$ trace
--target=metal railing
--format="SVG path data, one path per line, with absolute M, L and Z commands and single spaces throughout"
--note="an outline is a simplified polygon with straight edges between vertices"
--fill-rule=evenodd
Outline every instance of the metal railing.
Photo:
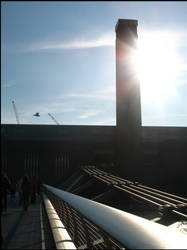
M 44 184 L 43 187 L 43 192 L 45 193 L 55 209 L 59 217 L 77 248 L 84 249 L 114 249 L 118 248 L 137 249 L 187 249 L 187 240 L 186 236 L 167 227 L 129 213 L 105 205 L 58 189 Z
M 68 233 L 59 217 L 50 201 L 44 193 L 43 196 L 42 194 L 43 201 L 48 218 L 49 224 L 50 224 L 50 228 L 52 233 L 55 246 L 56 249 L 76 249 L 76 248 L 71 238 Z
M 49 220 L 48 214 L 44 203 L 43 195 L 41 195 L 41 203 L 40 212 L 41 230 L 41 236 L 42 244 L 41 248 L 42 250 L 47 249 L 55 249 L 56 247 L 56 246 L 53 235 Z
M 179 217 L 186 220 L 187 218 L 187 199 L 182 197 L 165 192 L 152 188 L 148 187 L 137 182 L 135 182 L 118 177 L 111 174 L 103 171 L 93 166 L 89 166 L 85 167 L 82 167 L 82 171 L 84 172 L 91 177 L 92 177 L 102 182 L 107 183 L 105 184 L 111 186 L 114 188 L 122 191 L 138 199 L 143 201 L 143 202 L 156 208 L 160 211 L 161 212 L 159 213 L 164 215 L 169 213 Z
M 118 248 L 122 248 L 122 246 L 119 242 L 115 242 L 110 236 L 110 241 L 108 235 L 103 230 L 93 223 L 88 219 L 83 214 L 72 207 L 69 203 L 62 199 L 58 197 L 55 192 L 53 192 L 52 193 L 50 188 L 54 189 L 52 191 L 56 190 L 52 187 L 47 186 L 49 185 L 44 185 L 44 193 L 45 193 L 52 203 L 60 219 L 61 219 L 67 230 L 76 247 L 80 249 L 92 248 L 96 248 L 102 249 L 107 248 L 109 249 L 114 248 L 114 249 Z

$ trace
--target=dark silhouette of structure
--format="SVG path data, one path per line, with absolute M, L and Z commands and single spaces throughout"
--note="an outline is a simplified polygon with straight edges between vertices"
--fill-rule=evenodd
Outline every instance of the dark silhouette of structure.
M 142 182 L 157 188 L 164 188 L 172 192 L 179 193 L 184 192 L 187 160 L 187 128 L 183 127 L 146 127 L 141 126 L 141 114 L 139 81 L 134 70 L 132 63 L 132 55 L 136 49 L 137 31 L 137 20 L 125 20 L 119 19 L 116 28 L 116 114 L 117 126 L 91 126 L 61 125 L 57 126 L 51 125 L 21 125 L 1 124 L 2 146 L 2 170 L 10 175 L 14 175 L 18 180 L 24 174 L 31 176 L 39 177 L 41 182 L 58 186 L 61 183 L 68 177 L 74 173 L 77 168 L 84 165 L 95 165 L 99 168 L 111 171 L 118 176 Z
M 116 28 L 116 109 L 116 117 L 117 125 L 116 129 L 117 133 L 116 137 L 117 141 L 117 168 L 120 174 L 125 175 L 129 178 L 134 178 L 134 169 L 136 169 L 136 176 L 138 173 L 137 169 L 140 165 L 140 159 L 141 123 L 140 93 L 139 79 L 136 74 L 135 68 L 133 64 L 133 56 L 136 52 L 137 38 L 137 20 L 124 20 L 119 19 Z
M 12 101 L 12 103 L 14 111 L 16 118 L 17 124 L 20 124 L 19 117 L 18 115 L 16 106 L 14 101 Z
M 54 116 L 52 116 L 49 112 L 48 114 L 55 123 L 56 125 L 60 125 L 56 119 L 55 120 Z

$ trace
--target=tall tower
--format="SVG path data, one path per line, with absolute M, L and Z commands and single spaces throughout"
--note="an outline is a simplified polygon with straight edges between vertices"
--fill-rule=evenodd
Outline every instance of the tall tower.
M 135 65 L 135 55 L 137 47 L 137 28 L 138 22 L 135 20 L 119 19 L 116 28 L 116 93 L 117 137 L 117 166 L 119 173 L 125 177 L 130 178 L 134 180 L 139 178 L 140 172 L 140 154 L 141 132 L 141 115 L 140 92 L 140 86 L 138 77 L 136 72 Z

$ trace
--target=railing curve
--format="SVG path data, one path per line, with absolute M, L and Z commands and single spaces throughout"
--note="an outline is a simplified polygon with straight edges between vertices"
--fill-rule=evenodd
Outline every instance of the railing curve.
M 76 249 L 76 248 L 71 238 L 65 228 L 62 222 L 58 216 L 55 210 L 50 201 L 46 196 L 44 193 L 42 196 L 45 207 L 50 225 L 54 240 L 56 249 Z
M 111 248 L 115 246 L 119 248 L 138 249 L 187 249 L 187 240 L 186 236 L 167 227 L 140 217 L 106 205 L 66 192 L 45 184 L 43 186 L 44 191 L 51 201 L 70 235 L 71 235 L 77 248 L 94 248 L 94 245 L 103 244 L 103 248 Z M 83 239 L 83 230 L 86 239 Z

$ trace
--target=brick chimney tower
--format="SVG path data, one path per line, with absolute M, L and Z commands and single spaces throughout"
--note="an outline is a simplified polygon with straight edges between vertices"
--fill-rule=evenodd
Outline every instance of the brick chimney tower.
M 119 19 L 116 25 L 116 102 L 117 138 L 117 157 L 116 161 L 118 170 L 116 169 L 118 173 L 124 177 L 134 180 L 139 179 L 140 174 L 140 159 L 141 137 L 141 114 L 140 91 L 140 86 L 134 63 L 134 55 L 136 51 L 137 47 L 137 28 L 138 22 L 135 20 Z

